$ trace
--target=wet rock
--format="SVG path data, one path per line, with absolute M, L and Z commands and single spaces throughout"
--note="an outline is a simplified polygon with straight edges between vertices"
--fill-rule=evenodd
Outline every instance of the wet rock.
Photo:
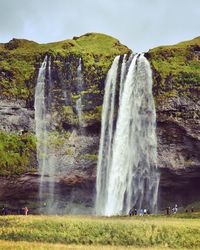
M 34 111 L 26 108 L 24 102 L 19 100 L 13 101 L 15 100 L 8 100 L 4 99 L 0 99 L 0 130 L 4 130 L 9 132 L 14 131 L 29 131 L 33 132 L 34 130 L 34 123 L 35 125 L 34 118 Z
M 55 186 L 54 193 L 55 197 L 54 204 L 59 204 L 54 211 L 54 212 L 58 214 L 69 213 L 92 213 L 94 205 L 95 189 L 95 173 L 88 171 L 82 172 L 74 171 L 74 173 L 63 178 L 57 177 L 54 184 Z M 37 174 L 30 174 L 29 173 L 16 177 L 0 177 L 0 206 L 4 205 L 10 208 L 15 211 L 24 206 L 28 206 L 31 213 L 39 213 L 43 211 L 43 209 L 45 213 L 45 206 L 47 206 L 46 202 L 39 199 L 40 175 L 36 173 Z M 45 195 L 49 196 L 49 193 L 45 193 L 45 188 L 51 185 L 51 178 L 45 175 L 43 183 Z

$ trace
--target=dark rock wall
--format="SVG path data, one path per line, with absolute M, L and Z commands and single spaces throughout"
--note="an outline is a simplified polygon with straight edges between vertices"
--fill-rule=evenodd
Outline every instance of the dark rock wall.
M 198 191 L 200 187 L 199 177 L 200 171 L 200 82 L 200 60 L 199 56 L 200 42 L 199 36 L 198 38 L 172 46 L 159 47 L 149 51 L 147 55 L 152 65 L 154 82 L 154 94 L 156 103 L 157 115 L 158 154 L 158 165 L 160 169 L 161 176 L 160 185 L 160 194 L 159 199 L 161 207 L 177 204 L 183 206 L 200 200 L 200 195 Z

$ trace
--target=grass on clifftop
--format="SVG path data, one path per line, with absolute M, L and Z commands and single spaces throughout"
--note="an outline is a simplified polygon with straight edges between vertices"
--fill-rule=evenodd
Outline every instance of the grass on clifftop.
M 138 248 L 147 248 L 149 247 L 153 249 L 171 248 L 182 249 L 196 249 L 200 248 L 200 243 L 199 239 L 200 231 L 200 222 L 199 218 L 200 214 L 196 213 L 195 212 L 197 219 L 191 218 L 184 219 L 184 213 L 180 219 L 178 215 L 171 217 L 162 216 L 126 217 L 114 217 L 108 218 L 100 217 L 66 216 L 61 217 L 61 216 L 8 216 L 0 217 L 0 239 L 4 245 L 14 244 L 15 240 L 19 246 L 19 241 L 23 241 L 22 246 L 27 244 L 24 242 L 30 242 L 33 246 L 38 244 L 45 243 L 47 247 L 51 244 L 59 244 L 76 245 L 80 247 L 80 249 L 85 249 L 83 245 L 92 245 L 91 249 L 100 249 L 100 246 L 130 246 Z M 110 248 L 104 249 L 115 249 L 114 247 Z
M 85 71 L 89 73 L 92 71 L 95 75 L 99 69 L 102 75 L 106 73 L 112 61 L 116 55 L 128 53 L 129 49 L 113 37 L 97 33 L 89 33 L 82 36 L 58 42 L 44 44 L 40 44 L 23 39 L 13 39 L 9 42 L 4 44 L 0 44 L 0 88 L 4 96 L 21 98 L 27 100 L 32 93 L 32 90 L 36 81 L 38 70 L 44 58 L 45 54 L 51 55 L 54 59 L 62 57 L 65 58 L 70 55 L 82 57 Z
M 157 99 L 161 99 L 170 97 L 181 96 L 185 96 L 191 98 L 195 101 L 199 100 L 200 86 L 200 36 L 192 40 L 179 43 L 175 45 L 169 46 L 162 46 L 152 49 L 148 52 L 152 66 L 154 70 L 154 86 Z

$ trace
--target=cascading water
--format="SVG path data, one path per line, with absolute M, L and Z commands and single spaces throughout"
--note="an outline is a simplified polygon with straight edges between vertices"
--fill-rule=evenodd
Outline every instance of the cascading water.
M 35 119 L 36 127 L 37 149 L 37 158 L 39 166 L 39 170 L 41 178 L 40 177 L 39 197 L 42 203 L 44 200 L 47 207 L 46 209 L 50 214 L 54 198 L 54 187 L 55 179 L 54 181 L 55 174 L 55 170 L 54 165 L 55 161 L 54 156 L 51 151 L 52 151 L 50 142 L 49 138 L 49 134 L 50 120 L 51 120 L 47 105 L 52 100 L 50 95 L 50 100 L 46 100 L 45 96 L 45 92 L 46 72 L 48 76 L 49 85 L 51 88 L 51 63 L 46 56 L 39 70 L 35 92 Z M 44 178 L 48 175 L 48 184 L 44 185 Z M 46 194 L 48 194 L 48 198 L 46 198 Z
M 109 170 L 111 162 L 112 156 L 112 149 L 114 125 L 115 98 L 116 94 L 116 90 L 117 76 L 119 61 L 119 55 L 114 60 L 112 65 L 108 73 L 105 84 L 105 91 L 103 104 L 102 119 L 101 136 L 99 154 L 97 172 L 97 189 L 96 208 L 97 214 L 104 214 L 104 209 L 107 198 L 108 183 L 110 174 Z
M 82 67 L 82 60 L 83 59 L 79 58 L 79 64 L 77 70 L 77 89 L 80 96 L 77 100 L 76 103 L 76 108 L 78 116 L 79 123 L 80 129 L 81 127 L 81 132 L 83 132 L 83 128 L 85 127 L 85 121 L 83 117 L 82 106 L 82 96 L 81 92 L 83 89 L 83 84 Z
M 106 85 L 102 115 L 102 126 L 100 146 L 97 174 L 97 195 L 96 208 L 97 214 L 110 215 L 126 214 L 133 207 L 139 208 L 144 207 L 150 209 L 153 213 L 156 209 L 159 180 L 159 175 L 157 171 L 157 149 L 156 126 L 156 115 L 154 101 L 152 93 L 152 75 L 150 65 L 146 58 L 142 55 L 136 55 L 131 58 L 131 63 L 127 63 L 125 71 L 124 68 L 125 61 L 123 60 L 121 71 L 121 79 L 125 82 L 120 82 L 120 87 L 124 89 L 120 91 L 120 103 L 116 128 L 114 136 L 113 143 L 107 140 L 108 128 L 108 124 L 113 124 L 114 117 L 110 120 L 109 112 L 113 109 L 108 101 L 113 94 L 109 88 L 112 80 L 106 81 Z M 108 75 L 110 79 L 116 78 L 116 72 L 118 67 L 117 65 L 115 71 L 109 71 Z M 107 151 L 107 147 L 112 148 L 112 152 Z M 117 59 L 113 62 L 112 68 Z M 127 72 L 125 77 L 122 75 Z M 109 152 L 107 157 L 105 153 Z
M 126 53 L 123 57 L 122 65 L 121 67 L 120 82 L 120 91 L 119 98 L 119 102 L 121 102 L 121 99 L 124 87 L 124 83 L 126 75 L 126 60 L 127 56 Z
M 48 86 L 49 84 L 48 92 L 48 101 L 47 104 L 49 113 L 51 110 L 52 100 L 52 96 L 53 84 L 51 72 L 51 57 L 49 57 L 48 62 Z
M 35 116 L 36 128 L 37 148 L 37 158 L 39 166 L 39 171 L 41 174 L 41 178 L 43 178 L 45 170 L 47 157 L 46 159 L 47 151 L 47 142 L 46 144 L 47 138 L 47 126 L 46 117 L 45 96 L 45 79 L 47 63 L 47 56 L 46 56 L 39 70 L 35 92 Z

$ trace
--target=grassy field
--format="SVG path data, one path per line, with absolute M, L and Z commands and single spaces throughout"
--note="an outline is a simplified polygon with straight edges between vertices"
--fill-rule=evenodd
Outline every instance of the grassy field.
M 57 244 L 43 243 L 39 243 L 33 242 L 35 243 L 22 242 L 4 241 L 0 241 L 0 249 L 7 250 L 12 250 L 10 249 L 18 250 L 22 250 L 26 249 L 33 250 L 59 250 L 165 250 L 169 249 L 172 250 L 173 248 L 163 247 L 158 247 L 148 248 L 150 247 L 145 248 L 141 247 L 142 248 L 138 248 L 131 246 L 109 246 L 111 245 L 103 246 L 99 245 L 95 246 L 85 245 L 71 245 Z M 181 250 L 186 250 L 186 248 L 181 248 Z M 174 248 L 174 249 L 178 249 L 176 248 Z
M 0 249 L 70 249 L 93 250 L 106 249 L 104 250 L 133 249 L 152 249 L 156 250 L 167 249 L 200 249 L 200 213 L 194 213 L 190 214 L 178 214 L 175 216 L 165 217 L 167 216 L 121 217 L 112 217 L 112 218 L 81 216 L 0 216 Z

